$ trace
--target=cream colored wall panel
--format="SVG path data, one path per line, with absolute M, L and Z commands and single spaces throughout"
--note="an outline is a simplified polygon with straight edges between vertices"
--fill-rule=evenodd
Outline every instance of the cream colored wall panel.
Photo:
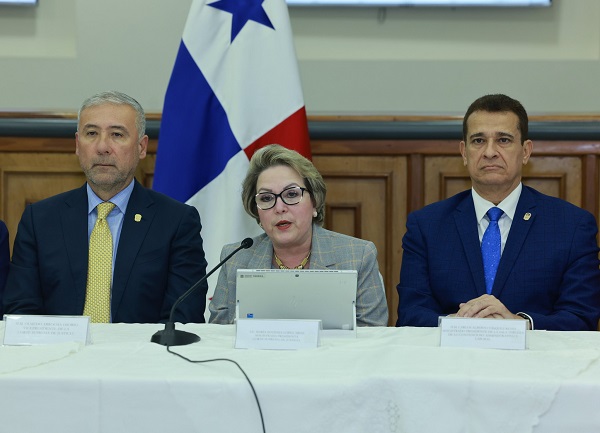
M 597 113 L 600 96 L 600 3 L 596 0 L 556 0 L 550 8 L 471 9 L 387 8 L 384 19 L 377 8 L 293 8 L 290 13 L 307 111 L 311 114 L 463 114 L 470 102 L 485 93 L 504 92 L 521 100 L 530 113 Z M 102 90 L 117 89 L 135 96 L 148 112 L 160 112 L 191 0 L 41 0 L 35 9 L 1 8 L 0 13 L 0 110 L 75 112 L 85 97 Z
M 0 6 L 0 57 L 17 58 L 25 59 L 72 58 L 76 57 L 77 35 L 76 0 L 41 0 L 36 7 L 14 7 Z
M 383 14 L 375 8 L 310 9 L 293 8 L 291 14 L 298 55 L 301 60 L 425 60 L 437 61 L 450 60 L 473 60 L 481 62 L 491 60 L 597 60 L 600 53 L 600 3 L 595 0 L 558 0 L 549 8 L 387 8 Z M 506 68 L 514 67 L 509 63 Z

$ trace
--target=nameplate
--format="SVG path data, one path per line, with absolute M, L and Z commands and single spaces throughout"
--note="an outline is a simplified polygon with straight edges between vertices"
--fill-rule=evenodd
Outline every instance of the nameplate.
M 237 319 L 236 324 L 236 332 L 235 349 L 259 349 L 282 350 L 292 350 L 314 348 L 318 347 L 320 343 L 320 336 L 321 320 L 282 320 L 260 319 Z
M 439 321 L 439 325 L 441 329 L 440 346 L 445 347 L 460 347 L 483 348 L 502 349 L 521 350 L 526 349 L 526 338 L 527 320 L 467 318 L 457 317 L 441 317 Z
M 38 345 L 69 342 L 79 342 L 87 344 L 89 340 L 89 316 L 54 316 L 32 315 L 4 315 L 4 319 L 5 325 L 3 343 L 5 345 Z

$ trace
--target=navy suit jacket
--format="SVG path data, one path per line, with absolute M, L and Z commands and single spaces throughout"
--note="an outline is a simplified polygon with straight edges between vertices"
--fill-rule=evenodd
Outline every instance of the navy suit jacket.
M 165 322 L 175 301 L 180 296 L 205 274 L 207 265 L 202 245 L 200 217 L 196 209 L 161 194 L 145 188 L 136 181 L 128 203 L 117 250 L 111 298 L 111 316 L 113 322 L 138 323 L 152 323 Z M 25 314 L 81 315 L 84 309 L 88 264 L 88 204 L 86 186 L 41 201 L 26 207 L 20 222 L 13 250 L 13 255 L 4 297 L 5 313 Z M 174 315 L 175 321 L 204 323 L 207 283 L 180 304 Z M 136 221 L 135 214 L 141 215 L 141 221 Z
M 513 313 L 524 312 L 533 317 L 535 329 L 562 330 L 596 330 L 600 315 L 600 273 L 596 235 L 598 231 L 596 221 L 590 213 L 562 200 L 542 194 L 524 185 L 491 292 Z M 484 275 L 476 217 L 471 189 L 410 214 L 407 221 L 407 231 L 403 239 L 403 255 L 398 293 L 399 301 L 397 326 L 438 326 L 438 317 L 458 312 L 459 304 L 486 294 Z

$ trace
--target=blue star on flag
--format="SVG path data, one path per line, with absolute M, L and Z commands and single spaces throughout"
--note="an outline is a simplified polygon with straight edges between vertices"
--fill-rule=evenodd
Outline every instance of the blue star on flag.
M 232 20 L 231 43 L 249 20 L 251 20 L 266 26 L 274 30 L 274 27 L 262 6 L 263 0 L 220 0 L 207 5 L 232 14 Z

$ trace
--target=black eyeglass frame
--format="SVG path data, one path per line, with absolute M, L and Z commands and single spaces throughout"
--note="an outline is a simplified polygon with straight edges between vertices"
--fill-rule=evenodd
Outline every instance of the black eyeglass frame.
M 278 194 L 270 192 L 264 192 L 255 194 L 255 202 L 258 209 L 263 210 L 268 210 L 273 208 L 276 204 L 278 198 L 280 198 L 284 204 L 290 206 L 299 204 L 303 200 L 304 192 L 309 190 L 307 188 L 296 186 L 290 187 L 283 190 Z M 293 189 L 299 189 L 301 192 L 300 200 L 295 203 L 289 203 L 284 199 L 283 194 L 288 191 Z M 259 196 L 268 195 L 266 194 L 276 197 L 273 201 L 271 206 L 264 208 L 260 206 L 257 200 Z

